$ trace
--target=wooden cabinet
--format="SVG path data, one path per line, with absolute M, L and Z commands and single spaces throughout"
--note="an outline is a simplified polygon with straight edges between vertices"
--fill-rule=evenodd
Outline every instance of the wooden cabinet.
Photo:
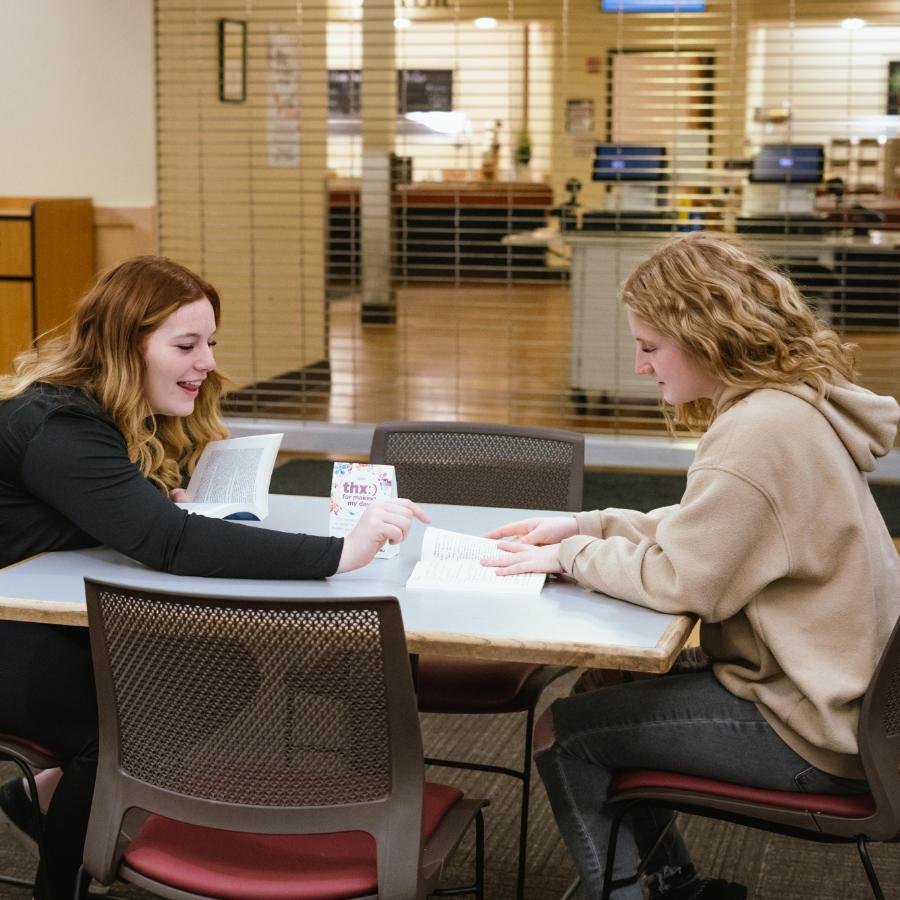
M 94 273 L 94 239 L 92 202 L 88 199 L 0 198 L 0 372 L 9 372 L 15 355 L 28 347 L 34 339 L 68 320 L 75 303 L 87 287 Z

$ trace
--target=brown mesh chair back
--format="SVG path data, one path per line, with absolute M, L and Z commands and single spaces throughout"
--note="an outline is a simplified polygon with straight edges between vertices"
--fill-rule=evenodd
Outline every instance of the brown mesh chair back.
M 581 510 L 584 460 L 584 438 L 581 434 L 560 430 L 459 422 L 387 422 L 376 426 L 370 453 L 370 462 L 395 465 L 399 494 L 415 501 L 452 504 L 572 511 Z
M 459 422 L 384 422 L 375 428 L 369 462 L 395 465 L 399 494 L 420 502 L 577 512 L 582 504 L 584 453 L 584 435 L 560 430 Z M 525 897 L 532 733 L 536 705 L 544 689 L 569 668 L 427 655 L 420 657 L 418 671 L 419 709 L 424 712 L 475 714 L 526 713 L 521 769 L 492 764 L 427 757 L 427 763 L 504 774 L 522 781 L 516 899 Z
M 360 830 L 376 838 L 379 896 L 413 898 L 420 893 L 423 774 L 422 749 L 410 668 L 399 606 L 394 597 L 294 600 L 181 595 L 85 581 L 100 714 L 100 764 L 85 854 L 85 869 L 107 884 L 117 871 L 122 848 L 117 846 L 125 813 L 133 807 L 193 825 L 266 834 L 301 834 Z

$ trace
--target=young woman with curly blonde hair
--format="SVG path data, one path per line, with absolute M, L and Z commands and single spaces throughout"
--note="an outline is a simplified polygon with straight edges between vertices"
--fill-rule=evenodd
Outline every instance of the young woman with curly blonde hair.
M 218 407 L 224 384 L 213 355 L 221 305 L 215 288 L 184 267 L 164 258 L 140 257 L 123 262 L 101 275 L 76 309 L 68 330 L 18 358 L 14 374 L 0 377 L 0 566 L 13 564 L 37 553 L 106 544 L 150 567 L 182 575 L 275 579 L 321 578 L 367 564 L 385 541 L 403 541 L 414 517 L 425 519 L 420 509 L 405 499 L 372 504 L 346 539 L 282 533 L 189 514 L 173 503 L 207 442 L 227 435 Z M 87 630 L 30 623 L 0 622 L 0 730 L 47 746 L 61 760 L 63 772 L 48 772 L 40 786 L 41 802 L 46 805 L 44 857 L 39 864 L 34 896 L 43 900 L 70 898 L 81 860 L 96 767 L 97 718 Z M 21 781 L 0 788 L 0 822 L 26 840 L 31 822 Z
M 704 665 L 676 674 L 601 688 L 557 701 L 535 727 L 536 761 L 565 841 L 575 861 L 587 897 L 601 894 L 610 817 L 604 801 L 613 772 L 630 767 L 661 769 L 770 789 L 831 794 L 865 792 L 856 736 L 861 701 L 900 610 L 898 556 L 865 479 L 895 442 L 899 404 L 855 385 L 853 349 L 815 317 L 791 281 L 748 247 L 724 236 L 700 232 L 670 240 L 632 273 L 621 292 L 636 347 L 635 369 L 656 381 L 669 421 L 703 431 L 680 504 L 645 513 L 617 508 L 516 522 L 493 532 L 516 557 L 499 571 L 563 573 L 598 591 L 668 613 L 699 615 Z M 742 885 L 699 878 L 677 830 L 672 828 L 651 861 L 648 880 L 651 898 L 745 898 Z M 620 840 L 616 878 L 633 874 L 638 853 L 652 848 L 671 814 L 657 810 L 634 818 Z M 620 900 L 639 900 L 642 889 L 637 884 L 615 891 Z

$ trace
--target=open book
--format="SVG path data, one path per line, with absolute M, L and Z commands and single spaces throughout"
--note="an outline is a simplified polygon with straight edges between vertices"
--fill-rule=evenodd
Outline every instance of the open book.
M 273 434 L 220 440 L 209 442 L 204 449 L 187 486 L 189 501 L 176 504 L 192 513 L 219 518 L 263 520 L 268 514 L 268 491 L 276 457 L 283 435 Z
M 428 527 L 424 533 L 420 559 L 405 586 L 410 589 L 428 589 L 467 590 L 496 593 L 531 594 L 540 592 L 546 578 L 545 574 L 533 573 L 505 576 L 499 576 L 493 568 L 482 566 L 480 560 L 485 558 L 510 557 L 514 555 L 498 549 L 498 541 L 480 537 Z

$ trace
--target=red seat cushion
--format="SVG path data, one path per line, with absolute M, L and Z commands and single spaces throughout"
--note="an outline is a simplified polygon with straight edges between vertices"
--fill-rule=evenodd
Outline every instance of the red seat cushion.
M 458 658 L 435 655 L 424 655 L 419 658 L 417 692 L 419 709 L 432 712 L 492 712 L 513 702 L 531 675 L 543 667 L 537 664 Z
M 757 788 L 693 776 L 656 770 L 626 770 L 616 774 L 611 783 L 608 796 L 615 801 L 615 795 L 627 791 L 639 789 L 673 789 L 749 802 L 781 807 L 787 809 L 811 813 L 852 818 L 865 818 L 875 813 L 875 801 L 870 793 L 854 795 L 826 795 L 798 792 L 785 792 Z
M 361 831 L 306 835 L 276 835 L 233 832 L 191 825 L 155 815 L 149 818 L 124 855 L 124 862 L 137 872 L 151 879 L 185 891 L 231 900 L 338 900 L 376 893 L 377 889 L 375 841 L 370 834 Z M 451 786 L 427 783 L 424 791 L 423 836 L 429 838 L 448 811 L 463 794 Z
M 0 732 L 0 748 L 5 747 L 22 756 L 36 767 L 45 768 L 58 765 L 55 755 L 50 749 L 34 741 L 18 735 L 10 735 Z

